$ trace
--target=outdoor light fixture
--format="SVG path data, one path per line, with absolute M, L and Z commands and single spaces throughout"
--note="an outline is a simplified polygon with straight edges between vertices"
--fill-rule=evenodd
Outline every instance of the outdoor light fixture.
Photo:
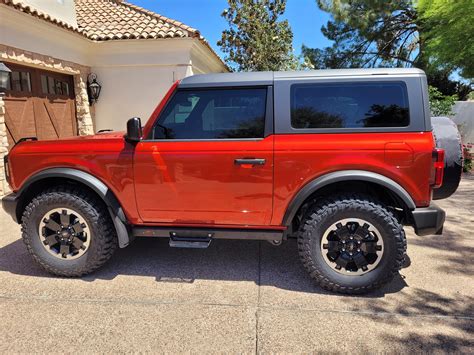
M 2 62 L 0 62 L 0 90 L 5 90 L 8 86 L 9 76 L 11 72 L 11 70 Z
M 87 79 L 87 88 L 89 99 L 89 104 L 91 105 L 95 102 L 97 102 L 100 95 L 101 87 L 101 86 L 97 81 L 97 75 L 94 73 L 90 73 Z

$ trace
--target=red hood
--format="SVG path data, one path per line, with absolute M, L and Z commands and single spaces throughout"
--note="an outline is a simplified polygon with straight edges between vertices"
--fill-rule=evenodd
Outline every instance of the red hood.
M 112 131 L 110 132 L 105 132 L 92 135 L 77 136 L 64 138 L 58 140 L 85 140 L 104 139 L 123 138 L 124 134 L 125 136 L 125 131 Z
M 16 154 L 29 153 L 33 152 L 38 153 L 62 152 L 66 153 L 90 151 L 88 152 L 97 151 L 95 152 L 105 151 L 118 151 L 124 148 L 125 142 L 124 137 L 125 131 L 114 131 L 112 132 L 106 132 L 93 135 L 67 137 L 55 140 L 26 141 L 18 144 L 12 149 L 11 153 L 13 152 Z

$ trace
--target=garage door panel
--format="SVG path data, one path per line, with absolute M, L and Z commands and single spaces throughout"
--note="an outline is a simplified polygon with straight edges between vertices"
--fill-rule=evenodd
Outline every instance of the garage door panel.
M 54 125 L 49 113 L 48 112 L 45 100 L 41 99 L 35 99 L 35 119 L 38 127 L 37 132 L 37 138 L 40 140 L 48 140 L 55 139 L 59 138 L 59 126 L 57 129 Z
M 27 137 L 36 136 L 36 132 L 35 115 L 31 98 L 20 98 L 4 97 L 5 105 L 5 123 L 7 127 L 9 145 L 12 145 L 18 141 L 21 137 Z
M 52 124 L 58 129 L 59 137 L 69 137 L 76 134 L 74 131 L 73 122 L 71 119 L 71 106 L 72 100 L 57 100 L 48 102 L 46 105 Z
M 40 140 L 48 140 L 77 135 L 77 125 L 72 76 L 6 63 L 12 71 L 10 83 L 5 93 L 6 120 L 8 141 L 10 149 L 20 138 L 36 136 Z M 13 85 L 13 74 L 29 79 L 24 84 Z M 42 80 L 53 85 L 42 85 Z
M 73 136 L 76 134 L 71 116 L 74 112 L 71 112 L 71 106 L 75 106 L 72 100 L 44 100 L 40 99 L 36 101 L 36 120 L 38 127 L 38 139 L 54 139 Z

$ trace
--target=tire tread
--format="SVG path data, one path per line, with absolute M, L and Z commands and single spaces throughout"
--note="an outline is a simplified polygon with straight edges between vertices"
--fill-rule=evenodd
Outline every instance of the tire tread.
M 63 186 L 59 186 L 44 190 L 43 192 L 33 198 L 31 202 L 27 205 L 22 216 L 21 231 L 23 240 L 26 245 L 28 251 L 39 265 L 48 272 L 59 276 L 70 277 L 79 277 L 91 273 L 99 268 L 110 259 L 118 245 L 115 228 L 106 208 L 105 204 L 94 195 L 88 191 L 79 187 Z M 100 230 L 99 235 L 95 235 L 94 238 L 96 249 L 92 258 L 89 258 L 86 264 L 73 270 L 62 270 L 47 263 L 36 253 L 31 243 L 32 238 L 38 237 L 29 233 L 29 229 L 34 226 L 28 225 L 32 222 L 36 207 L 41 205 L 59 203 L 65 199 L 69 199 L 70 202 L 82 208 L 86 213 L 90 223 L 94 224 Z
M 298 249 L 301 261 L 311 277 L 323 288 L 329 291 L 347 294 L 359 294 L 366 293 L 379 288 L 392 280 L 402 267 L 405 257 L 407 245 L 405 233 L 401 225 L 391 212 L 390 212 L 380 203 L 371 197 L 363 194 L 347 194 L 331 197 L 327 197 L 314 203 L 303 218 L 303 222 L 297 236 Z M 391 231 L 391 236 L 395 239 L 396 245 L 396 261 L 389 270 L 380 279 L 375 282 L 363 287 L 350 287 L 339 284 L 330 280 L 314 263 L 311 253 L 311 243 L 315 226 L 325 219 L 349 206 L 354 207 L 354 206 L 362 212 L 371 212 L 383 219 Z

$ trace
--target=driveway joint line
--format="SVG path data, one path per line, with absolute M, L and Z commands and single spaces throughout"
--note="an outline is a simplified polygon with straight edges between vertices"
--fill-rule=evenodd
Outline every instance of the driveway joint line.
M 259 352 L 259 328 L 258 330 L 259 324 L 259 316 L 261 297 L 261 268 L 262 252 L 261 241 L 259 241 L 258 246 L 258 266 L 257 287 L 257 304 L 255 312 L 255 353 L 258 354 Z
M 123 300 L 117 299 L 95 299 L 73 298 L 59 300 L 51 296 L 42 296 L 20 295 L 16 296 L 0 295 L 0 300 L 27 301 L 60 302 L 68 303 L 73 302 L 96 304 L 131 304 L 149 306 L 157 305 L 180 306 L 193 306 L 220 307 L 239 308 L 261 310 L 288 311 L 299 311 L 321 313 L 333 313 L 355 315 L 367 315 L 387 317 L 414 317 L 434 319 L 474 320 L 474 315 L 452 315 L 430 314 L 407 314 L 395 312 L 377 312 L 367 311 L 345 310 L 325 310 L 291 306 L 287 307 L 275 306 L 262 306 L 256 307 L 252 305 L 225 303 L 199 302 L 186 302 L 166 301 L 144 300 L 133 300 L 127 299 Z

